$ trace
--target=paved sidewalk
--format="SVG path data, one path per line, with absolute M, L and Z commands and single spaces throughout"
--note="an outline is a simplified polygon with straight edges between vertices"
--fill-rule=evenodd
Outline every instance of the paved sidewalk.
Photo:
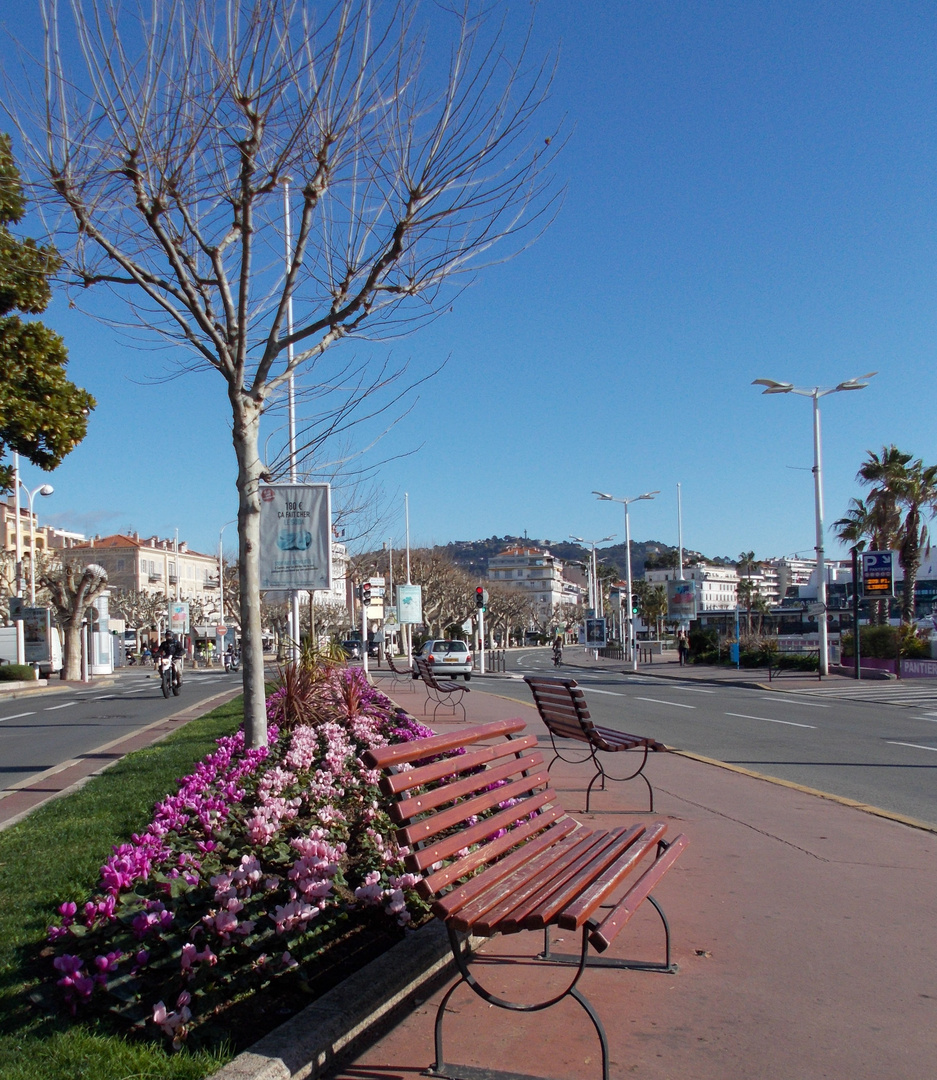
M 669 916 L 678 971 L 676 975 L 609 969 L 588 970 L 581 985 L 604 1019 L 610 1046 L 612 1076 L 656 1080 L 916 1080 L 933 1074 L 934 1032 L 937 1028 L 937 938 L 934 933 L 934 907 L 937 896 L 937 835 L 803 792 L 676 754 L 654 755 L 646 768 L 655 787 L 658 817 L 689 836 L 690 846 L 656 893 Z M 569 1000 L 546 1012 L 522 1015 L 491 1008 L 463 987 L 451 1001 L 445 1028 L 447 1060 L 563 1080 L 599 1078 L 600 1060 L 595 1032 L 579 1008 Z M 411 1080 L 432 1062 L 434 1009 L 443 991 L 438 991 L 331 1076 L 337 1080 Z M 593 797 L 594 814 L 581 814 L 589 768 L 556 763 L 553 779 L 570 813 L 601 826 L 651 818 L 629 801 L 643 798 L 643 784 L 613 784 Z M 544 965 L 521 960 L 541 946 L 541 935 L 516 935 L 486 944 L 482 953 L 501 952 L 518 960 L 501 971 L 505 996 L 539 997 L 552 972 Z M 661 928 L 648 904 L 612 949 L 614 955 L 650 956 L 661 949 Z M 538 731 L 536 711 L 491 693 L 473 692 L 466 700 L 470 724 L 521 714 Z M 418 718 L 427 719 L 419 686 L 412 694 L 398 686 L 397 701 Z M 439 711 L 434 727 L 463 726 Z

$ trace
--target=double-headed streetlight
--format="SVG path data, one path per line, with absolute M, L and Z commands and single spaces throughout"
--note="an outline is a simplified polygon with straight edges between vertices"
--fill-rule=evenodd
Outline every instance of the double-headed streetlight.
M 659 490 L 644 493 L 638 496 L 627 498 L 621 498 L 605 493 L 593 490 L 593 494 L 601 501 L 612 501 L 624 505 L 625 526 L 627 614 L 629 629 L 627 646 L 623 645 L 626 649 L 626 657 L 630 658 L 633 670 L 637 670 L 637 652 L 634 646 L 632 627 L 633 615 L 633 589 L 630 544 L 630 534 L 629 505 L 633 502 L 652 499 L 659 494 Z
M 866 381 L 878 373 L 874 372 L 846 380 L 831 388 L 801 388 L 787 382 L 780 382 L 769 379 L 755 379 L 753 385 L 765 386 L 764 394 L 785 394 L 790 393 L 812 398 L 813 402 L 814 464 L 817 579 L 817 600 L 820 610 L 818 617 L 819 670 L 821 675 L 828 675 L 828 635 L 826 605 L 827 599 L 824 542 L 821 445 L 819 399 L 830 394 L 842 391 L 860 390 L 869 385 Z
M 592 541 L 570 534 L 570 538 L 576 542 L 591 547 L 590 574 L 590 604 L 594 613 L 594 617 L 600 617 L 600 596 L 597 579 L 597 568 L 596 549 L 597 545 L 614 539 L 614 534 Z

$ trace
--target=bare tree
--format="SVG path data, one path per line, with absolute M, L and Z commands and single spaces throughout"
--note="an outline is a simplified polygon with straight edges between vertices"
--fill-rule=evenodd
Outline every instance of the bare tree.
M 67 561 L 59 568 L 44 575 L 41 584 L 50 591 L 51 603 L 64 634 L 64 652 L 62 678 L 66 680 L 76 680 L 81 678 L 81 646 L 82 623 L 89 608 L 107 587 L 107 574 L 103 567 L 96 564 L 85 565 Z
M 133 327 L 155 332 L 186 351 L 190 367 L 209 366 L 222 376 L 230 406 L 236 455 L 245 721 L 252 746 L 266 741 L 259 591 L 259 488 L 269 471 L 259 452 L 262 413 L 271 397 L 302 365 L 312 386 L 327 394 L 347 362 L 332 347 L 350 336 L 400 334 L 450 306 L 454 289 L 497 250 L 507 256 L 545 225 L 553 204 L 548 166 L 559 142 L 533 126 L 549 83 L 549 68 L 509 52 L 503 29 L 478 0 L 433 6 L 420 26 L 417 4 L 338 0 L 326 5 L 296 0 L 183 0 L 149 5 L 73 0 L 66 13 L 55 0 L 40 0 L 46 40 L 43 68 L 32 86 L 19 70 L 7 82 L 6 106 L 22 138 L 27 189 L 41 207 L 64 213 L 74 230 L 57 229 L 56 242 L 73 280 L 85 286 L 104 284 L 131 304 Z M 290 180 L 299 205 L 287 270 L 281 273 L 282 182 Z

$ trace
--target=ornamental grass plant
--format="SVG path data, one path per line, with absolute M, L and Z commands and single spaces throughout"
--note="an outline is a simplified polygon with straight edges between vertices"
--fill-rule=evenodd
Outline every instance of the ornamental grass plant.
M 34 1076 L 203 1076 L 309 998 L 309 986 L 319 964 L 363 932 L 388 943 L 426 914 L 404 870 L 385 804 L 360 757 L 368 747 L 429 734 L 366 682 L 360 670 L 325 665 L 301 679 L 287 677 L 268 699 L 269 741 L 263 748 L 250 749 L 226 708 L 184 729 L 206 725 L 202 741 L 216 740 L 208 752 L 189 757 L 179 784 L 170 783 L 164 766 L 131 798 L 132 774 L 173 749 L 171 740 L 130 757 L 77 793 L 42 810 L 0 837 L 0 887 L 29 895 L 29 914 L 15 944 L 3 950 L 3 992 L 12 1010 L 0 1029 L 0 1076 L 31 1045 L 60 1061 L 73 1060 L 76 1041 L 101 1040 L 112 1063 L 97 1071 L 27 1071 Z M 27 859 L 29 886 L 24 888 L 12 866 L 17 851 Z M 82 822 L 94 822 L 94 842 L 85 844 Z M 274 1003 L 259 1020 L 257 1003 Z

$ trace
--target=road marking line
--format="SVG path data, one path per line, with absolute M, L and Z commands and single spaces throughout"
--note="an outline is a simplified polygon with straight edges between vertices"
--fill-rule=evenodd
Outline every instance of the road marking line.
M 937 752 L 937 747 L 930 746 L 926 746 L 919 744 L 913 744 L 904 742 L 890 741 L 886 741 L 888 744 L 893 745 L 919 749 Z
M 627 696 L 621 693 L 603 690 L 594 687 L 590 687 L 590 694 L 603 694 L 609 696 L 618 696 L 620 697 Z
M 71 701 L 63 704 L 45 708 L 43 711 L 53 711 L 61 709 L 75 705 L 77 702 Z
M 635 700 L 657 703 L 686 709 L 696 709 L 696 706 L 662 700 L 643 697 L 637 697 Z
M 676 685 L 674 689 L 690 692 L 694 692 L 708 694 L 714 694 L 716 691 L 708 689 Z
M 0 722 L 5 722 L 3 721 L 9 720 L 35 715 L 35 711 L 28 712 L 24 712 L 22 713 L 0 718 Z
M 794 704 L 807 707 L 830 708 L 831 706 L 824 704 L 805 701 L 790 696 L 784 699 L 786 704 Z M 776 695 L 772 695 L 771 697 L 763 697 L 762 700 L 768 700 L 777 703 L 778 699 Z
M 724 715 L 781 724 L 805 728 L 815 729 L 815 726 L 806 724 L 787 721 L 744 714 L 728 713 Z

